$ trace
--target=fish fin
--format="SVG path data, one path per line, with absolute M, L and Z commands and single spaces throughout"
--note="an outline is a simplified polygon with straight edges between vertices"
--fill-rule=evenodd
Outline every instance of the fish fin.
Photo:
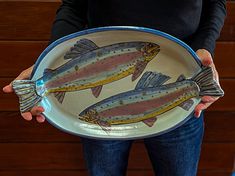
M 138 82 L 135 88 L 136 89 L 142 89 L 148 87 L 156 87 L 162 85 L 172 77 L 170 77 L 161 73 L 154 72 L 148 71 L 147 72 L 146 71 Z
M 186 77 L 182 74 L 177 78 L 176 82 L 180 82 L 181 81 L 186 80 Z
M 46 68 L 43 73 L 43 75 L 50 74 L 53 72 L 53 69 Z
M 135 81 L 142 73 L 147 65 L 147 63 L 143 61 L 138 61 L 135 67 L 135 69 L 132 75 L 132 81 Z
M 65 53 L 64 59 L 74 59 L 81 56 L 82 55 L 91 51 L 99 48 L 93 41 L 86 39 L 82 39 L 78 41 L 77 42 L 66 54 Z
M 106 132 L 111 131 L 111 127 L 110 129 L 111 126 L 108 122 L 100 120 L 97 122 L 98 124 L 102 129 L 103 130 Z
M 98 86 L 91 88 L 92 92 L 93 95 L 97 98 L 100 94 L 103 86 L 101 85 L 99 86 Z
M 192 80 L 196 82 L 199 87 L 200 90 L 199 95 L 202 96 L 206 96 L 204 95 L 211 96 L 216 96 L 220 97 L 224 95 L 224 91 L 221 88 L 219 84 L 215 80 L 213 75 L 213 71 L 211 67 L 203 67 L 201 71 L 199 73 L 192 77 Z
M 64 100 L 65 94 L 67 92 L 57 92 L 53 93 L 55 97 L 58 101 L 58 102 L 62 104 L 63 100 Z
M 185 110 L 188 111 L 189 111 L 189 109 L 193 106 L 194 102 L 192 99 L 190 99 L 180 104 L 179 107 L 180 107 Z
M 37 94 L 36 90 L 35 81 L 29 80 L 15 80 L 14 82 L 13 80 L 12 86 L 15 92 L 19 98 L 20 110 L 22 113 L 25 112 L 30 111 L 42 98 L 41 96 Z
M 147 126 L 152 127 L 157 120 L 157 118 L 155 117 L 148 119 L 141 121 L 147 125 Z

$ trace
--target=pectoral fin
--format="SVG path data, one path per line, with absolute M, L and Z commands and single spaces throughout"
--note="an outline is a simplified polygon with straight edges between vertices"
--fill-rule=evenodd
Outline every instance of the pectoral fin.
M 176 81 L 177 82 L 179 82 L 187 79 L 186 78 L 183 74 L 181 74 Z
M 93 95 L 97 98 L 99 96 L 102 89 L 102 85 L 99 86 L 91 88 L 92 92 Z
M 106 132 L 111 131 L 111 127 L 110 129 L 111 126 L 108 122 L 99 120 L 98 123 L 98 124 L 102 129 L 103 130 Z
M 190 99 L 180 104 L 179 106 L 184 109 L 184 110 L 189 111 L 189 109 L 193 106 L 194 102 L 192 99 Z
M 132 76 L 132 81 L 135 81 L 142 73 L 147 65 L 147 63 L 143 61 L 138 61 L 135 67 L 135 69 Z
M 64 99 L 65 95 L 66 92 L 55 92 L 54 94 L 55 98 L 59 101 L 58 102 L 62 103 Z
M 157 119 L 158 118 L 155 117 L 141 121 L 144 123 L 148 126 L 151 127 L 153 126 Z

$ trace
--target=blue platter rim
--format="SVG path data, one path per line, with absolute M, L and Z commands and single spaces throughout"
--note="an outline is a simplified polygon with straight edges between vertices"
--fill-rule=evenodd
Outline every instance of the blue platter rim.
M 201 62 L 197 55 L 189 45 L 177 38 L 171 35 L 161 31 L 154 29 L 144 27 L 130 26 L 108 26 L 106 27 L 100 27 L 88 29 L 73 33 L 65 36 L 53 42 L 49 45 L 46 48 L 40 55 L 37 60 L 32 71 L 30 79 L 32 79 L 34 75 L 36 70 L 45 56 L 55 47 L 60 44 L 68 40 L 84 35 L 101 32 L 107 31 L 124 30 L 135 31 L 144 32 L 152 34 L 163 37 L 172 41 L 178 44 L 187 50 L 189 53 L 194 59 L 200 67 L 202 66 Z M 194 118 L 194 112 L 191 113 L 191 114 L 187 116 L 184 120 L 175 125 L 174 127 L 167 129 L 155 134 L 146 135 L 144 136 L 124 138 L 120 137 L 114 137 L 106 138 L 90 136 L 73 132 L 61 127 L 57 124 L 53 122 L 50 118 L 47 117 L 45 113 L 42 113 L 50 124 L 62 131 L 76 136 L 94 139 L 111 140 L 130 140 L 147 138 L 161 135 L 171 131 L 177 128 L 182 125 L 186 122 L 191 118 Z
M 193 49 L 188 45 L 184 42 L 177 38 L 171 35 L 161 31 L 154 29 L 144 27 L 130 26 L 108 26 L 106 27 L 100 27 L 88 29 L 73 33 L 65 36 L 53 42 L 48 46 L 46 48 L 39 56 L 34 66 L 30 79 L 33 77 L 37 68 L 45 56 L 56 46 L 66 41 L 76 37 L 93 33 L 108 31 L 119 30 L 126 30 L 135 31 L 144 32 L 152 34 L 163 37 L 172 41 L 180 45 L 188 51 L 199 65 L 201 66 L 201 62 L 200 60 Z

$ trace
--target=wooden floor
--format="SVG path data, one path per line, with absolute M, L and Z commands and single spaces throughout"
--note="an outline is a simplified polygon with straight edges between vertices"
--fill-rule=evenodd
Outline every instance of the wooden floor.
M 18 107 L 16 95 L 8 95 L 1 93 L 0 96 L 0 176 L 16 176 L 20 175 L 29 176 L 78 176 L 87 176 L 82 154 L 81 146 L 79 138 L 64 133 L 51 126 L 49 123 L 39 124 L 35 122 L 27 122 L 22 119 L 18 112 Z M 205 125 L 206 129 L 199 168 L 199 176 L 230 176 L 234 167 L 235 149 L 235 81 L 235 1 L 227 1 L 228 15 L 220 38 L 217 44 L 216 52 L 214 60 L 221 77 L 221 84 L 225 91 L 226 95 L 217 102 L 206 112 Z M 56 10 L 60 3 L 58 0 L 50 0 L 46 1 L 42 0 L 10 0 L 2 0 L 0 3 L 0 49 L 1 53 L 0 66 L 0 85 L 2 87 L 8 83 L 25 68 L 33 64 L 39 55 L 47 45 L 50 33 L 50 29 Z M 128 169 L 128 176 L 136 176 L 153 175 L 152 169 L 145 149 L 141 140 L 135 142 L 131 151 Z

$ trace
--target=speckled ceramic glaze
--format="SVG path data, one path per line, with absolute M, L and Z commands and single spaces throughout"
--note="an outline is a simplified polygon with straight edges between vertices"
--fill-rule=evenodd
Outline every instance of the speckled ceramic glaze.
M 29 111 L 34 105 L 42 105 L 45 109 L 44 115 L 49 122 L 53 125 L 66 132 L 77 135 L 95 138 L 110 139 L 126 139 L 141 138 L 164 133 L 171 130 L 184 123 L 190 116 L 194 108 L 199 103 L 201 95 L 209 95 L 222 96 L 223 92 L 213 79 L 212 69 L 206 68 L 201 68 L 200 62 L 193 50 L 183 42 L 165 33 L 159 31 L 146 28 L 134 27 L 102 27 L 78 32 L 64 37 L 56 41 L 46 48 L 40 56 L 37 61 L 34 68 L 31 80 L 21 80 L 13 83 L 13 87 L 20 100 L 20 108 L 21 112 Z

